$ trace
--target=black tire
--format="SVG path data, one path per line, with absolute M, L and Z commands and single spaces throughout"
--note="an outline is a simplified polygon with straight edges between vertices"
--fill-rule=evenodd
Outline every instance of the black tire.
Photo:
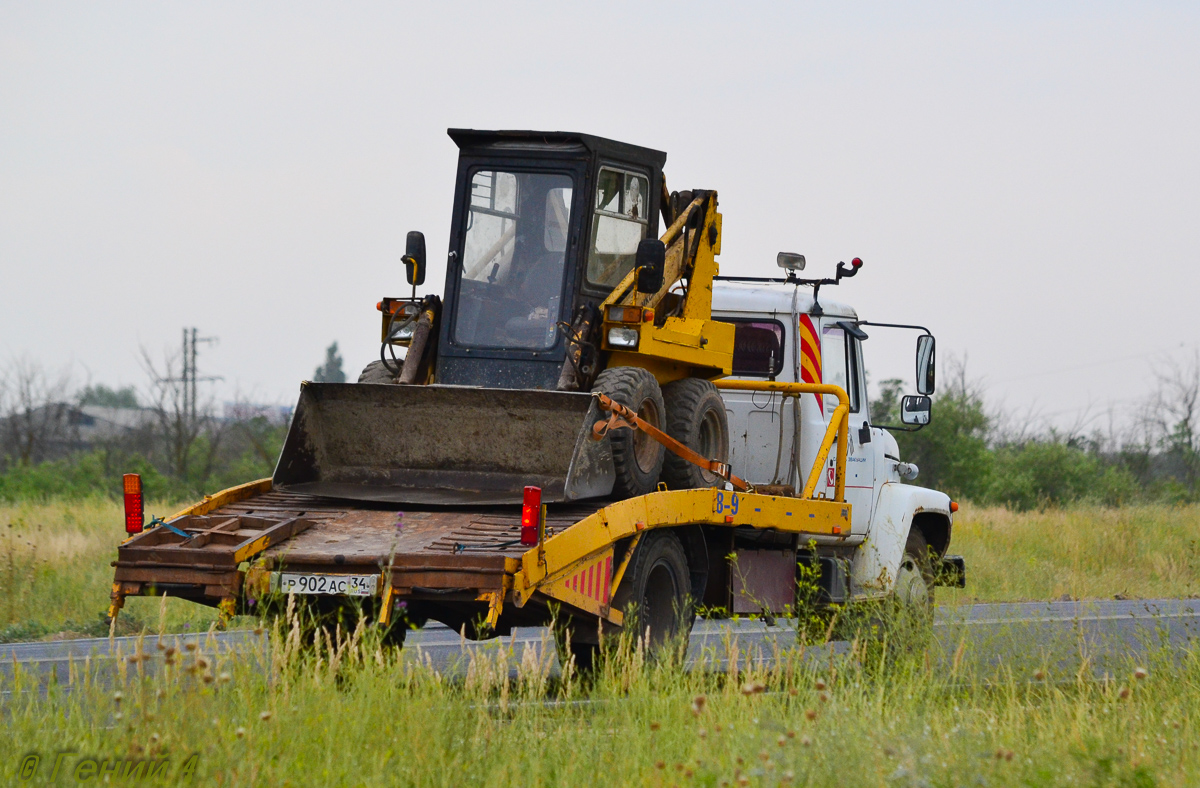
M 665 451 L 661 444 L 644 431 L 622 428 L 609 432 L 616 475 L 613 494 L 620 498 L 634 497 L 650 493 L 655 489 L 662 469 Z M 598 375 L 592 390 L 606 395 L 618 403 L 633 410 L 642 419 L 659 429 L 663 429 L 665 409 L 662 392 L 654 376 L 647 370 L 635 367 L 617 367 L 604 370 Z
M 728 421 L 723 399 L 715 386 L 709 381 L 697 378 L 686 378 L 663 386 L 663 397 L 666 408 L 666 433 L 707 459 L 714 459 L 727 463 L 730 443 Z M 670 489 L 692 489 L 719 486 L 725 484 L 722 477 L 668 452 L 664 458 L 662 479 Z
M 934 605 L 934 577 L 928 544 L 923 534 L 914 527 L 910 532 L 906 542 L 905 552 L 897 576 L 895 594 L 897 601 L 902 607 L 915 614 L 925 617 L 931 617 Z
M 394 377 L 381 360 L 374 360 L 366 365 L 356 382 L 360 383 L 391 384 L 396 382 Z
M 647 651 L 652 657 L 658 658 L 677 649 L 680 656 L 685 654 L 694 618 L 694 601 L 691 597 L 691 579 L 685 551 L 677 536 L 668 530 L 656 530 L 648 533 L 640 542 L 619 587 L 613 597 L 613 605 L 625 614 L 625 630 L 639 638 L 648 638 Z

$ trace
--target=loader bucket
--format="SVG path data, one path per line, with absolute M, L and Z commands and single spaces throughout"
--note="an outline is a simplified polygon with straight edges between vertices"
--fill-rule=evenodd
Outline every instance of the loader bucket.
M 463 505 L 521 503 L 525 485 L 541 486 L 546 503 L 607 496 L 612 490 L 615 477 L 609 440 L 590 440 L 591 426 L 602 417 L 590 394 L 431 385 L 305 383 L 272 480 L 278 489 L 353 500 L 412 504 Z

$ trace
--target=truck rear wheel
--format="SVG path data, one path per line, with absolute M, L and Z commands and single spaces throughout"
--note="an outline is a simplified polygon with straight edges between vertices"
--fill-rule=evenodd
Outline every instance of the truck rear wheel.
M 646 639 L 645 649 L 651 656 L 662 657 L 676 650 L 680 656 L 685 655 L 694 617 L 694 603 L 690 594 L 691 585 L 689 568 L 685 551 L 677 536 L 668 530 L 654 530 L 643 537 L 613 598 L 613 605 L 625 614 L 625 628 L 637 637 Z
M 705 458 L 727 462 L 729 450 L 729 430 L 724 401 L 716 387 L 709 381 L 697 378 L 686 378 L 663 386 L 663 397 L 666 408 L 666 433 Z M 725 481 L 719 476 L 668 452 L 663 462 L 662 479 L 672 489 L 691 489 L 718 486 Z
M 619 497 L 635 497 L 652 492 L 655 488 L 663 466 L 665 451 L 661 444 L 644 431 L 622 428 L 609 432 L 616 475 L 613 494 Z M 662 392 L 653 374 L 644 369 L 635 367 L 617 367 L 604 370 L 597 378 L 592 390 L 606 395 L 618 403 L 632 410 L 642 419 L 658 429 L 663 429 L 665 409 Z

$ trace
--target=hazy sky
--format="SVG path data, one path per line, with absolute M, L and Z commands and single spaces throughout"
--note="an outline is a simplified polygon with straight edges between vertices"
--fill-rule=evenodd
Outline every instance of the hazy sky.
M 831 273 L 836 262 L 860 255 L 867 267 L 836 294 L 869 320 L 922 322 L 936 333 L 942 355 L 964 355 L 993 400 L 1061 423 L 1145 396 L 1152 363 L 1192 354 L 1200 336 L 1200 3 L 731 4 L 687 3 L 355 3 L 0 3 L 0 362 L 25 355 L 53 368 L 74 362 L 78 380 L 144 385 L 137 348 L 172 349 L 185 325 L 221 339 L 201 353 L 201 372 L 224 376 L 216 396 L 288 402 L 337 339 L 351 377 L 378 353 L 379 297 L 406 293 L 400 257 L 408 229 L 425 231 L 433 266 L 427 285 L 441 292 L 456 155 L 446 127 L 563 129 L 590 132 L 667 151 L 669 185 L 718 189 L 724 218 L 723 274 L 772 275 L 778 250 L 806 253 L 811 274 Z M 874 377 L 911 374 L 911 350 L 886 357 L 868 342 L 867 360 Z

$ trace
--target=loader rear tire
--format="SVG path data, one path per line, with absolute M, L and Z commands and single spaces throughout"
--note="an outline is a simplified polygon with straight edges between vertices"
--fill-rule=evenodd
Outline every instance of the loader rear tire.
M 621 610 L 625 616 L 624 626 L 637 638 L 644 638 L 647 654 L 656 659 L 675 656 L 681 659 L 685 655 L 695 615 L 688 561 L 683 547 L 677 536 L 668 530 L 655 530 L 646 534 L 638 545 L 620 585 L 613 597 L 613 606 Z
M 359 383 L 392 384 L 396 382 L 395 378 L 381 360 L 373 360 L 364 368 L 357 381 Z
M 662 390 L 666 409 L 666 433 L 705 458 L 728 462 L 730 440 L 728 422 L 724 402 L 718 390 L 710 381 L 697 378 L 687 378 L 667 384 Z M 670 489 L 692 489 L 719 486 L 725 484 L 722 477 L 668 452 L 664 459 L 662 479 Z
M 608 432 L 616 474 L 613 495 L 622 498 L 641 496 L 655 490 L 663 465 L 665 450 L 660 443 L 645 431 L 622 428 Z M 618 403 L 632 410 L 642 419 L 660 430 L 664 428 L 665 409 L 662 392 L 653 374 L 644 369 L 635 367 L 617 367 L 604 370 L 597 378 L 592 390 L 606 395 Z

